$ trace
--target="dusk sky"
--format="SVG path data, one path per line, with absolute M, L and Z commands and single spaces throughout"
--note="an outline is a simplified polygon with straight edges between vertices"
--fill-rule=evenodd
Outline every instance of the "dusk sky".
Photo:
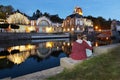
M 21 12 L 25 13 L 30 16 L 32 16 L 33 12 L 35 12 L 38 8 L 42 13 L 46 12 L 50 13 L 52 15 L 57 14 L 62 18 L 67 18 L 65 17 L 73 13 L 73 10 L 75 6 L 78 6 L 82 8 L 83 12 L 83 16 L 87 16 L 90 15 L 96 17 L 101 16 L 105 18 L 106 19 L 110 19 L 108 18 L 120 20 L 120 0 L 0 0 L 0 4 L 3 5 L 12 5 L 15 9 L 19 9 Z

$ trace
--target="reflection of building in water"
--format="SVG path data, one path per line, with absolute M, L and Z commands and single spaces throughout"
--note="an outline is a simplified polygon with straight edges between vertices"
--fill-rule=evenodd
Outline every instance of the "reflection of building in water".
M 13 49 L 14 50 L 25 51 L 35 49 L 37 47 L 34 45 L 29 44 L 27 45 L 23 45 L 10 47 L 7 49 L 10 53 Z
M 50 48 L 46 48 L 42 47 L 44 48 L 38 48 L 37 51 L 37 55 L 42 58 L 44 58 L 50 55 L 52 51 L 52 49 Z
M 28 52 L 22 52 L 24 53 L 19 53 L 7 56 L 8 59 L 16 64 L 19 64 L 25 61 L 30 55 L 30 53 Z
M 69 42 L 63 42 L 62 50 L 67 54 L 70 54 L 71 50 L 71 43 Z
M 70 15 L 65 18 L 67 19 L 64 20 L 62 25 L 64 33 L 65 32 L 72 32 L 70 33 L 79 32 L 88 31 L 89 32 L 93 32 L 93 22 L 92 21 L 88 19 L 83 17 L 82 15 L 83 13 L 82 14 L 82 9 L 79 7 L 75 7 L 73 14 Z
M 8 48 L 8 51 L 11 52 L 14 50 L 19 50 L 20 52 L 15 54 L 11 54 L 7 56 L 8 59 L 16 64 L 19 64 L 23 62 L 31 55 L 35 55 L 35 50 L 36 46 L 35 45 L 31 45 L 30 44 L 26 45 L 16 46 Z
M 19 64 L 23 62 L 30 56 L 36 55 L 37 56 L 41 59 L 48 57 L 52 52 L 58 51 L 62 51 L 66 53 L 69 53 L 71 46 L 70 42 L 63 41 L 65 42 L 59 41 L 54 42 L 56 41 L 53 42 L 51 41 L 49 42 L 45 42 L 32 45 L 32 44 L 23 45 L 10 47 L 6 49 L 10 54 L 11 55 L 2 56 L 1 59 L 6 58 L 7 58 L 12 62 L 16 64 Z

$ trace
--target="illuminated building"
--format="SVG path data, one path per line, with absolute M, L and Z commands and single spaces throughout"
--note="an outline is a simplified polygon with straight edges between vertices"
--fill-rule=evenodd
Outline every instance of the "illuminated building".
M 20 12 L 17 11 L 12 14 L 10 15 L 9 16 L 7 19 L 7 22 L 10 24 L 15 24 L 19 25 L 19 29 L 13 30 L 15 29 L 12 29 L 8 32 L 15 32 L 13 31 L 18 32 L 29 32 L 34 31 L 37 29 L 35 27 L 30 25 L 30 21 L 28 17 L 29 16 L 27 16 L 24 14 Z
M 30 21 L 27 17 L 27 15 L 26 17 L 23 13 L 17 12 L 16 12 L 11 15 L 9 15 L 8 19 L 7 17 L 7 22 L 11 24 L 11 23 L 16 24 L 20 24 L 27 25 L 31 22 Z
M 62 32 L 62 24 L 60 23 L 55 23 L 53 22 L 48 18 L 44 16 L 40 17 L 37 19 L 33 19 L 20 12 L 16 11 L 16 12 L 8 16 L 10 17 L 7 18 L 7 22 L 10 24 L 15 24 L 19 25 L 20 28 L 15 31 L 16 32 L 27 32 L 25 33 L 36 32 L 48 33 L 57 32 Z M 13 31 L 11 28 L 10 32 L 14 32 L 14 28 Z
M 48 18 L 44 16 L 41 17 L 36 20 L 36 24 L 38 29 L 38 32 L 53 33 L 51 32 L 62 32 L 62 27 L 61 29 L 62 24 L 58 23 L 54 23 Z
M 93 22 L 91 20 L 87 19 L 82 16 L 83 14 L 82 9 L 79 7 L 75 7 L 75 10 L 74 8 L 73 14 L 70 15 L 66 17 L 66 18 L 63 22 L 62 26 L 63 28 L 63 32 L 69 32 L 73 33 L 82 32 L 86 30 L 89 31 L 93 31 Z

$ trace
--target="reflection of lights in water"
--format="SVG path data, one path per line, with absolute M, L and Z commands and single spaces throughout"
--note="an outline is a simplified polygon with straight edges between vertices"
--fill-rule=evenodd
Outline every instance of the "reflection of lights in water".
M 23 45 L 19 47 L 20 52 L 21 51 L 25 51 L 26 49 L 24 45 Z
M 97 47 L 98 46 L 98 42 L 95 42 L 95 46 Z
M 10 47 L 7 49 L 10 53 L 11 51 L 17 49 L 15 50 L 19 50 L 19 46 L 12 46 L 14 47 Z
M 107 40 L 110 38 L 106 37 L 106 41 Z
M 8 59 L 16 64 L 19 64 L 25 61 L 25 59 L 27 59 L 29 57 L 30 53 L 28 52 L 23 52 L 25 53 L 20 53 L 7 56 Z
M 40 48 L 39 50 L 38 48 L 36 52 L 37 54 L 40 58 L 44 58 L 48 56 L 48 54 L 49 56 L 52 50 L 51 48 L 45 49 L 47 48 Z
M 21 51 L 25 51 L 33 49 L 35 49 L 35 45 L 31 45 L 30 44 L 26 45 L 16 46 L 14 46 L 7 49 L 10 53 L 12 50 L 16 50 L 14 49 Z
M 34 49 L 35 49 L 35 45 L 31 45 L 30 44 L 26 45 L 26 47 L 27 50 Z
M 57 50 L 59 50 L 59 47 L 57 45 Z
M 6 56 L 0 56 L 0 59 L 6 58 Z
M 63 51 L 64 50 L 64 46 L 62 46 Z
M 63 46 L 64 45 L 67 43 L 63 42 Z
M 67 45 L 70 46 L 70 43 L 68 41 Z
M 52 48 L 53 46 L 53 42 L 46 42 L 46 48 L 49 48 L 47 47 Z

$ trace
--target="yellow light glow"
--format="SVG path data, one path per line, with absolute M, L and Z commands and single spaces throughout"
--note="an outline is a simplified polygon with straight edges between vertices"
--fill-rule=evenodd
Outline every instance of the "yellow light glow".
M 64 50 L 64 46 L 62 46 L 63 51 Z
M 96 42 L 95 44 L 96 48 L 98 46 L 98 42 Z
M 79 26 L 78 28 L 77 26 L 77 30 L 80 30 Z
M 108 38 L 110 37 L 106 37 L 106 40 L 110 39 Z
M 28 33 L 32 31 L 35 31 L 36 30 L 35 27 L 32 26 L 28 27 L 30 26 L 26 26 L 26 32 L 28 32 Z
M 19 50 L 19 46 L 13 46 L 15 47 L 10 47 L 7 49 L 10 53 L 11 51 L 17 49 L 15 50 Z
M 70 43 L 67 43 L 68 46 L 70 46 Z
M 63 31 L 66 31 L 64 27 Z
M 28 50 L 35 49 L 35 45 L 32 45 L 28 44 L 27 46 L 26 44 L 26 49 Z
M 101 32 L 103 30 L 100 29 L 97 31 Z
M 21 45 L 19 48 L 20 51 L 26 51 L 25 45 Z
M 53 28 L 51 27 L 46 27 L 46 32 L 50 33 L 53 32 Z
M 59 47 L 57 45 L 57 50 L 59 50 Z
M 21 51 L 25 51 L 33 49 L 35 49 L 36 46 L 35 45 L 27 44 L 29 45 L 24 45 L 18 46 L 10 47 L 7 49 L 10 53 L 12 50 L 16 50 L 14 49 Z
M 53 42 L 46 42 L 46 48 L 52 48 L 53 46 Z
M 95 26 L 96 31 L 98 28 L 98 26 Z
M 16 64 L 19 64 L 25 61 L 25 59 L 28 59 L 26 58 L 30 56 L 29 52 L 24 52 L 26 53 L 16 54 L 15 54 L 7 56 L 8 59 Z
M 0 56 L 0 59 L 6 58 L 6 56 Z
M 67 30 L 68 31 L 70 31 L 69 27 Z
M 74 31 L 74 28 L 70 29 L 73 31 Z
M 63 41 L 63 45 L 66 45 L 65 41 L 64 43 Z

